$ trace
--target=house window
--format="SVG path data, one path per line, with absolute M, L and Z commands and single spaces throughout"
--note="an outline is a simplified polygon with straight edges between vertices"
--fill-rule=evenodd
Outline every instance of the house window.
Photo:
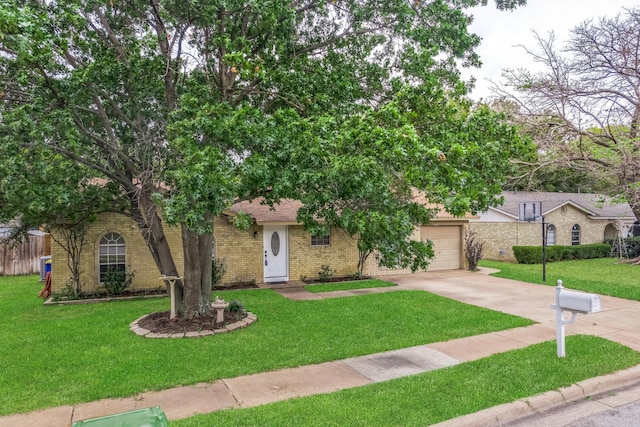
M 312 235 L 311 238 L 311 246 L 329 246 L 330 244 L 330 235 L 328 231 L 326 234 L 322 234 Z
M 125 242 L 123 236 L 117 233 L 111 232 L 101 238 L 99 245 L 99 282 L 102 283 L 107 272 L 111 270 L 126 270 L 125 260 Z
M 578 224 L 574 224 L 572 228 L 571 235 L 571 244 L 574 245 L 579 245 L 580 243 L 580 227 Z
M 556 244 L 556 229 L 555 225 L 551 224 L 547 224 L 546 237 L 546 245 L 548 246 L 552 246 Z

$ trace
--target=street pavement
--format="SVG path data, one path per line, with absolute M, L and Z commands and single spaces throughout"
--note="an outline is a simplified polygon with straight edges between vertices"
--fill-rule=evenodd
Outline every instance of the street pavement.
M 640 381 L 630 386 L 622 387 L 552 407 L 547 410 L 520 418 L 503 425 L 505 427 L 529 427 L 533 426 L 556 427 L 631 427 L 640 426 Z
M 0 427 L 26 426 L 31 427 L 70 426 L 72 422 L 159 405 L 170 421 L 228 408 L 242 408 L 314 394 L 330 392 L 424 372 L 555 339 L 555 311 L 549 307 L 555 300 L 555 287 L 524 283 L 461 270 L 385 277 L 398 287 L 311 294 L 298 286 L 283 286 L 275 290 L 290 299 L 320 299 L 399 290 L 423 290 L 467 303 L 535 320 L 535 325 L 366 356 L 245 376 L 154 392 L 148 392 L 127 398 L 111 399 L 46 409 L 30 413 L 0 417 Z M 600 418 L 605 422 L 616 419 L 626 422 L 638 416 L 638 407 L 632 403 L 640 400 L 640 366 L 604 376 L 590 379 L 568 387 L 491 408 L 441 423 L 439 427 L 518 426 L 594 426 L 615 424 L 585 424 Z M 602 296 L 602 312 L 579 316 L 574 324 L 567 326 L 567 334 L 587 334 L 600 336 L 640 351 L 640 302 Z M 564 286 L 569 290 L 572 284 L 565 282 Z M 636 423 L 619 426 L 640 425 Z

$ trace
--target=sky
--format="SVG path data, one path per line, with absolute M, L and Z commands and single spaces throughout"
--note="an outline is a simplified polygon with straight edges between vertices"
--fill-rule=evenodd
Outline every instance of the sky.
M 571 29 L 583 22 L 592 19 L 595 23 L 602 17 L 613 18 L 625 9 L 640 5 L 640 0 L 528 0 L 526 6 L 522 6 L 513 11 L 498 11 L 493 1 L 489 0 L 488 6 L 472 9 L 474 20 L 470 30 L 484 39 L 477 51 L 484 65 L 479 69 L 471 69 L 462 75 L 466 80 L 471 76 L 476 77 L 476 87 L 470 96 L 475 100 L 490 97 L 488 78 L 499 83 L 503 69 L 508 68 L 512 69 L 523 68 L 534 71 L 538 68 L 518 44 L 535 50 L 537 44 L 532 30 L 537 31 L 544 39 L 552 30 L 556 38 L 556 47 L 561 48 L 569 37 Z

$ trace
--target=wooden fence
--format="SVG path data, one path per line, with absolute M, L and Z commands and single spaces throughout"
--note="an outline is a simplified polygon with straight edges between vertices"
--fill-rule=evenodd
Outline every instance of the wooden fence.
M 29 234 L 22 244 L 14 246 L 3 244 L 0 239 L 0 276 L 37 274 L 40 270 L 40 257 L 50 254 L 50 241 L 48 235 L 35 235 Z

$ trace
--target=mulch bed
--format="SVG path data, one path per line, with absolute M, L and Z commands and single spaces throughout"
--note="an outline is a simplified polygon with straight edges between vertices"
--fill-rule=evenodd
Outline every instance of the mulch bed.
M 159 312 L 153 313 L 138 321 L 138 326 L 155 333 L 163 333 L 170 334 L 175 333 L 198 332 L 205 330 L 211 330 L 223 328 L 225 324 L 233 323 L 246 317 L 246 313 L 238 316 L 236 313 L 224 312 L 224 322 L 216 323 L 216 314 L 214 309 L 214 312 L 208 315 L 188 320 L 177 318 L 173 320 L 170 319 L 170 311 Z

